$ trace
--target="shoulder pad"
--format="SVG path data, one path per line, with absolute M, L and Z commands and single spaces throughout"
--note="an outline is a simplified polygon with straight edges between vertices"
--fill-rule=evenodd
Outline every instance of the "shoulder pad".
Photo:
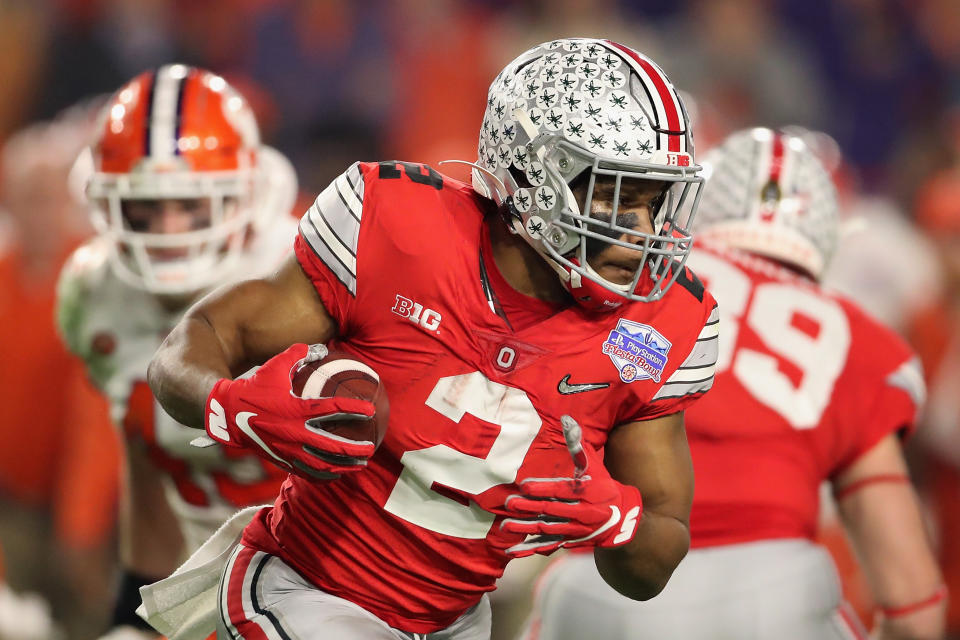
M 676 273 L 679 269 L 674 286 L 679 286 L 683 288 L 696 298 L 698 302 L 704 302 L 704 297 L 705 287 L 700 279 L 690 268 L 684 265 L 682 267 L 675 261 L 671 263 L 671 271 Z
M 105 240 L 95 238 L 74 251 L 61 271 L 57 285 L 56 300 L 56 321 L 59 332 L 70 350 L 78 355 L 83 356 L 83 347 L 80 343 L 80 329 L 88 311 L 88 301 L 91 291 L 105 281 L 109 272 L 108 256 L 109 248 Z

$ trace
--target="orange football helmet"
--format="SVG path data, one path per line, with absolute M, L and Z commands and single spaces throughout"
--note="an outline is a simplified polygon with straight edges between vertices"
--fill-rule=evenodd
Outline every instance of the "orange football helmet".
M 118 276 L 126 282 L 158 294 L 178 294 L 199 291 L 229 276 L 239 260 L 250 229 L 255 231 L 278 212 L 287 216 L 296 196 L 296 179 L 292 167 L 282 154 L 260 144 L 258 125 L 248 102 L 221 77 L 203 69 L 174 64 L 140 74 L 116 92 L 103 109 L 95 143 L 78 162 L 86 165 L 86 195 L 96 230 L 112 240 L 111 265 Z M 201 201 L 208 212 L 190 230 L 162 233 L 132 223 L 128 216 L 129 201 L 168 201 Z

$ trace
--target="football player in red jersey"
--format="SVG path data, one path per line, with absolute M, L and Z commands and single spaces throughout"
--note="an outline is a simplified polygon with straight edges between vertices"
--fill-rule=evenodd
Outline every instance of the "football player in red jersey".
M 674 88 L 654 63 L 629 47 L 596 39 L 564 39 L 533 47 L 508 65 L 491 85 L 471 187 L 444 177 L 430 167 L 402 162 L 356 163 L 324 190 L 302 218 L 293 258 L 273 276 L 219 290 L 192 309 L 153 358 L 150 383 L 167 411 L 227 446 L 250 448 L 292 472 L 274 506 L 256 513 L 238 544 L 219 534 L 172 579 L 144 592 L 144 614 L 169 636 L 182 628 L 165 599 L 174 592 L 182 607 L 204 600 L 210 587 L 188 579 L 222 567 L 218 613 L 195 628 L 233 638 L 489 638 L 489 592 L 510 558 L 576 547 L 593 548 L 604 578 L 620 592 L 642 600 L 658 594 L 687 550 L 692 471 L 683 426 L 683 409 L 710 388 L 717 347 L 717 305 L 683 263 L 691 245 L 688 227 L 701 185 L 686 114 Z M 390 425 L 382 446 L 334 438 L 322 431 L 322 420 L 371 415 L 370 403 L 348 398 L 299 399 L 290 393 L 290 367 L 324 351 L 306 344 L 328 343 L 369 363 L 377 371 L 390 399 Z M 264 362 L 253 378 L 234 381 L 235 374 Z
M 126 473 L 120 517 L 120 556 L 123 572 L 113 615 L 111 638 L 156 637 L 156 633 L 135 614 L 141 587 L 168 575 L 240 507 L 268 503 L 276 497 L 285 473 L 251 454 L 190 447 L 196 431 L 183 426 L 159 409 L 146 383 L 147 364 L 164 336 L 182 316 L 185 309 L 215 282 L 267 274 L 287 255 L 297 230 L 290 212 L 296 195 L 296 178 L 288 161 L 279 152 L 260 144 L 257 124 L 248 103 L 224 79 L 210 72 L 181 65 L 167 65 L 137 76 L 117 91 L 105 104 L 93 144 L 78 159 L 72 176 L 84 185 L 97 235 L 73 253 L 59 279 L 56 315 L 61 335 L 72 352 L 82 358 L 90 378 L 110 402 L 112 416 L 126 443 Z
M 876 638 L 942 638 L 945 592 L 926 535 L 901 451 L 901 438 L 912 430 L 925 391 L 917 360 L 904 342 L 847 300 L 817 285 L 839 236 L 835 196 L 830 177 L 802 139 L 759 127 L 733 134 L 703 162 L 709 174 L 697 227 L 699 244 L 690 260 L 720 301 L 723 330 L 713 392 L 687 412 L 687 428 L 697 481 L 691 518 L 691 550 L 660 597 L 649 603 L 630 602 L 606 587 L 589 560 L 571 553 L 548 569 L 537 588 L 537 610 L 525 637 L 552 640 L 581 638 L 788 639 L 843 639 L 868 637 L 843 601 L 836 572 L 828 553 L 814 543 L 820 483 L 829 480 L 843 520 L 880 608 Z

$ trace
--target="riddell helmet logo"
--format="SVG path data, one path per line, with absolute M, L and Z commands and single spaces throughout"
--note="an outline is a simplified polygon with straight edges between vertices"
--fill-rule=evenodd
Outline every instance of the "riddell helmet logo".
M 422 307 L 423 305 L 401 295 L 397 294 L 395 304 L 390 311 L 409 320 L 413 323 L 428 331 L 438 333 L 442 317 L 440 313 L 431 309 Z

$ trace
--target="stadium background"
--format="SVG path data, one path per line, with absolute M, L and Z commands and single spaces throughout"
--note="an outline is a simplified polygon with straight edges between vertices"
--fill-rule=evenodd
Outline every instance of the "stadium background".
M 487 85 L 506 61 L 533 44 L 560 36 L 601 35 L 630 44 L 657 60 L 689 98 L 699 152 L 735 129 L 752 125 L 797 125 L 828 134 L 814 137 L 839 181 L 847 231 L 829 279 L 909 338 L 924 358 L 933 393 L 920 433 L 908 446 L 913 472 L 927 507 L 931 532 L 952 590 L 951 630 L 960 635 L 960 401 L 960 88 L 960 5 L 954 0 L 611 0 L 469 1 L 435 0 L 0 0 L 0 447 L 0 537 L 5 579 L 13 587 L 43 594 L 69 638 L 87 638 L 104 622 L 115 568 L 115 526 L 119 448 L 105 409 L 57 340 L 53 323 L 53 289 L 59 268 L 69 251 L 91 233 L 84 210 L 72 198 L 67 179 L 70 163 L 90 135 L 96 106 L 110 92 L 146 68 L 173 61 L 200 65 L 222 74 L 248 96 L 257 112 L 264 141 L 289 155 L 298 171 L 304 204 L 353 160 L 393 158 L 434 163 L 447 158 L 473 159 Z M 837 551 L 849 595 L 867 616 L 869 604 L 828 513 L 823 536 Z

